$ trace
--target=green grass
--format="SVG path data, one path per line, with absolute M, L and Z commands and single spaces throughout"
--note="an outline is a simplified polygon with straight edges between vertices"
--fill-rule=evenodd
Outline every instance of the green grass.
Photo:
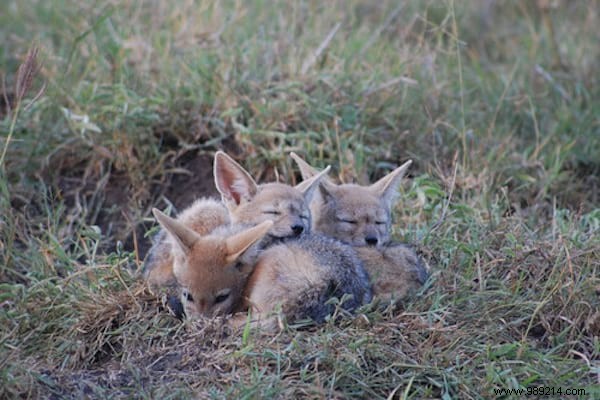
M 195 398 L 495 398 L 494 389 L 542 386 L 586 389 L 588 398 L 600 398 L 600 100 L 598 28 L 600 9 L 595 1 L 522 2 L 518 1 L 409 1 L 264 2 L 200 1 L 91 3 L 7 1 L 0 16 L 0 71 L 6 83 L 6 98 L 12 103 L 17 70 L 32 43 L 39 45 L 42 67 L 11 129 L 12 115 L 0 98 L 0 150 L 8 149 L 0 173 L 0 397 Z M 394 234 L 400 239 L 416 243 L 432 268 L 432 276 L 421 294 L 398 310 L 367 310 L 354 320 L 305 329 L 290 328 L 270 338 L 253 331 L 241 336 L 229 333 L 220 320 L 181 323 L 162 311 L 160 301 L 142 289 L 137 274 L 152 226 L 151 207 L 184 207 L 191 199 L 214 192 L 209 159 L 217 147 L 235 155 L 258 179 L 295 182 L 299 176 L 287 154 L 295 150 L 316 166 L 331 164 L 341 180 L 373 181 L 409 157 L 415 161 L 395 212 Z M 44 81 L 45 95 L 27 106 Z

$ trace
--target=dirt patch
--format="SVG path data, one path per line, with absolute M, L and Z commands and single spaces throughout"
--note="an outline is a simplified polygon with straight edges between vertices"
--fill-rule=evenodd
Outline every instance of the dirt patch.
M 44 165 L 40 176 L 56 198 L 64 203 L 67 236 L 71 232 L 78 232 L 77 228 L 86 225 L 94 225 L 100 228 L 102 235 L 101 247 L 105 251 L 113 251 L 118 242 L 126 252 L 137 250 L 139 259 L 143 259 L 151 244 L 150 238 L 144 236 L 154 224 L 151 218 L 151 207 L 165 208 L 171 204 L 178 212 L 200 197 L 216 197 L 218 193 L 214 185 L 212 164 L 215 150 L 236 151 L 238 145 L 227 137 L 213 147 L 189 150 L 162 127 L 154 131 L 154 137 L 161 142 L 161 154 L 154 165 L 139 163 L 140 155 L 134 154 L 135 162 L 117 162 L 107 149 L 87 146 L 78 143 L 66 146 L 53 154 Z M 205 137 L 198 140 L 209 140 Z
M 166 201 L 172 203 L 176 210 L 182 210 L 199 197 L 216 197 L 218 193 L 215 187 L 212 170 L 213 154 L 200 154 L 189 151 L 173 163 L 177 172 L 165 174 L 166 182 L 162 184 L 150 184 L 149 189 L 151 202 L 144 203 L 144 207 L 149 209 L 154 206 L 159 207 L 164 207 Z M 136 232 L 137 246 L 140 257 L 144 258 L 151 245 L 149 238 L 144 238 L 145 231 L 150 228 L 150 224 L 137 225 Z M 121 230 L 126 236 L 121 238 L 126 248 L 131 250 L 135 247 L 133 235 L 126 230 Z M 108 224 L 118 215 L 112 214 L 105 217 Z
M 195 154 L 191 151 L 182 156 L 178 163 L 178 167 L 189 172 L 189 174 L 169 174 L 169 181 L 167 185 L 164 189 L 163 195 L 167 198 L 172 201 L 175 206 L 179 210 L 188 205 L 197 198 L 203 196 L 217 196 L 218 194 L 214 184 L 213 173 L 213 154 Z
M 63 163 L 66 158 L 45 172 L 53 189 L 64 202 L 66 207 L 69 226 L 78 225 L 82 223 L 98 226 L 105 237 L 109 238 L 113 244 L 106 243 L 106 247 L 111 248 L 119 240 L 126 251 L 132 251 L 137 247 L 140 258 L 143 258 L 150 245 L 150 240 L 144 237 L 145 232 L 151 227 L 152 223 L 145 223 L 141 217 L 150 215 L 151 207 L 164 207 L 170 203 L 178 210 L 183 209 L 198 197 L 217 195 L 212 176 L 212 157 L 211 153 L 201 154 L 190 150 L 179 157 L 174 157 L 166 162 L 160 177 L 151 176 L 144 182 L 135 184 L 126 171 L 117 170 L 112 166 L 106 165 L 92 172 L 88 169 L 89 164 L 82 162 L 74 166 Z

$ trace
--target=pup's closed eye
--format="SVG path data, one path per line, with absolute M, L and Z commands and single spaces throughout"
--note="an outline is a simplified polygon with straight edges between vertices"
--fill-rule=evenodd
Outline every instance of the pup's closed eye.
M 224 292 L 226 293 L 222 293 L 216 296 L 215 300 L 215 304 L 217 304 L 221 303 L 225 301 L 229 298 L 230 294 L 230 292 Z
M 277 210 L 267 209 L 262 211 L 263 214 L 274 215 L 281 215 L 281 212 Z

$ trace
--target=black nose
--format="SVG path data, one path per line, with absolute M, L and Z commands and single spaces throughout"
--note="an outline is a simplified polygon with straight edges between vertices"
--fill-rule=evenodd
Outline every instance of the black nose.
M 377 237 L 373 236 L 367 236 L 365 239 L 366 243 L 371 246 L 373 246 L 377 245 L 378 241 Z
M 304 230 L 304 227 L 301 225 L 300 225 L 296 224 L 298 225 L 293 225 L 291 228 L 295 236 L 298 236 L 302 234 Z
M 179 298 L 171 295 L 169 295 L 167 299 L 168 308 L 173 312 L 174 316 L 179 319 L 183 319 L 185 315 L 184 307 Z

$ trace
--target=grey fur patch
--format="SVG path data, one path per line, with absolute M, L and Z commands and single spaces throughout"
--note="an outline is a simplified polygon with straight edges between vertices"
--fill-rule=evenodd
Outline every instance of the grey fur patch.
M 286 243 L 290 246 L 298 246 L 313 256 L 323 267 L 324 280 L 322 285 L 308 291 L 303 298 L 297 300 L 296 304 L 291 305 L 290 309 L 294 310 L 292 316 L 297 319 L 309 317 L 316 322 L 322 322 L 335 311 L 335 305 L 330 302 L 331 298 L 344 299 L 340 307 L 349 312 L 353 312 L 359 307 L 370 302 L 373 295 L 368 274 L 364 268 L 363 264 L 353 248 L 327 236 L 316 234 L 311 234 Z

